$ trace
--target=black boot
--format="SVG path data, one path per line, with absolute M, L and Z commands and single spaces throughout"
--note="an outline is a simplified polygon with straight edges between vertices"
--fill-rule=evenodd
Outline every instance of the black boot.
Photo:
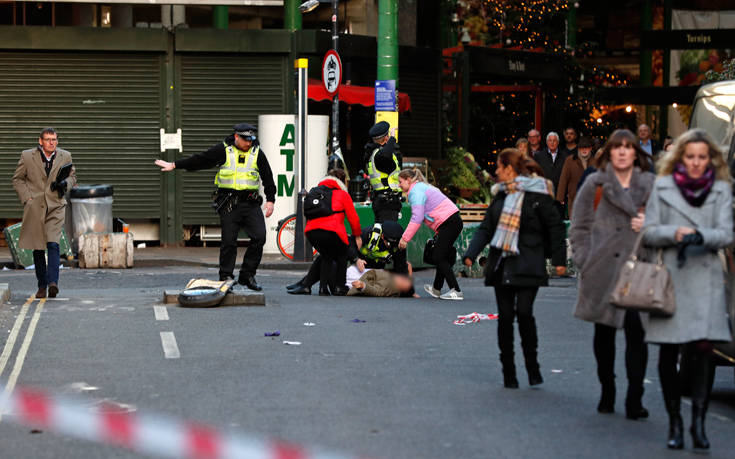
M 345 286 L 340 286 L 342 287 L 337 287 L 332 289 L 332 295 L 335 296 L 346 296 L 349 289 Z
M 331 294 L 329 288 L 329 286 L 325 283 L 320 282 L 319 291 L 319 295 L 322 296 L 330 296 Z
M 252 290 L 257 291 L 261 291 L 262 287 L 257 284 L 253 275 L 251 274 L 247 274 L 239 277 L 238 282 L 241 285 L 243 285 Z
M 600 400 L 597 407 L 597 412 L 607 414 L 614 413 L 614 409 L 616 394 L 616 390 L 614 380 L 608 381 L 602 384 Z
M 683 430 L 683 421 L 680 412 L 680 399 L 674 400 L 666 400 L 667 409 L 669 417 L 669 434 L 667 442 L 667 447 L 671 449 L 683 449 L 684 445 Z
M 301 285 L 295 288 L 286 291 L 290 294 L 301 295 L 310 295 L 311 293 L 311 288 L 306 286 Z
M 543 379 L 540 371 L 540 367 L 537 358 L 538 338 L 534 316 L 526 317 L 519 315 L 518 317 L 519 329 L 525 362 L 528 375 L 529 384 L 532 386 L 543 384 Z
M 511 389 L 516 389 L 520 386 L 516 376 L 516 370 L 513 356 L 511 353 L 510 358 L 501 354 L 500 359 L 503 367 L 504 387 Z
M 501 314 L 498 321 L 498 343 L 500 350 L 500 359 L 503 369 L 504 387 L 513 389 L 518 388 L 519 384 L 516 375 L 516 370 L 514 360 L 514 347 L 513 324 L 513 317 L 505 317 Z
M 302 279 L 297 282 L 293 284 L 286 286 L 287 291 L 288 290 L 292 290 L 299 289 L 306 286 L 303 283 L 303 279 Z
M 693 445 L 695 449 L 709 449 L 710 445 L 705 432 L 705 418 L 708 407 L 709 397 L 714 377 L 714 366 L 711 353 L 695 350 L 691 353 L 692 387 L 692 425 L 690 430 L 693 441 Z

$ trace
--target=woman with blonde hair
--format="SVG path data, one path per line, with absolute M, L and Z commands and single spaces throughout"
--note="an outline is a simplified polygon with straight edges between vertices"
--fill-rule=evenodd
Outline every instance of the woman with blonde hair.
M 453 245 L 461 233 L 463 225 L 457 206 L 437 188 L 427 183 L 421 171 L 415 168 L 402 170 L 399 174 L 399 184 L 402 190 L 407 193 L 412 213 L 410 221 L 405 230 L 399 243 L 399 249 L 406 249 L 408 242 L 412 239 L 422 222 L 437 233 L 433 256 L 436 267 L 436 272 L 433 285 L 425 284 L 424 288 L 427 293 L 433 297 L 448 300 L 463 300 L 463 294 L 456 279 L 452 267 L 456 261 L 456 252 Z M 451 289 L 442 295 L 441 290 L 445 280 Z
M 528 159 L 530 158 L 529 151 L 529 142 L 527 138 L 520 138 L 516 141 L 515 145 L 515 149 L 521 153 L 524 159 Z
M 670 423 L 667 447 L 674 449 L 684 448 L 683 423 L 680 412 L 682 390 L 677 366 L 681 352 L 685 347 L 691 356 L 691 385 L 692 419 L 691 432 L 694 449 L 709 449 L 709 442 L 705 433 L 704 422 L 714 377 L 712 342 L 731 340 L 727 314 L 723 268 L 716 251 L 733 243 L 733 224 L 731 179 L 730 172 L 721 152 L 708 134 L 703 129 L 692 129 L 681 135 L 674 144 L 673 149 L 659 161 L 659 177 L 655 184 L 646 210 L 644 242 L 663 251 L 663 261 L 671 275 L 677 312 L 671 317 L 651 317 L 646 329 L 646 341 L 660 345 L 658 372 Z

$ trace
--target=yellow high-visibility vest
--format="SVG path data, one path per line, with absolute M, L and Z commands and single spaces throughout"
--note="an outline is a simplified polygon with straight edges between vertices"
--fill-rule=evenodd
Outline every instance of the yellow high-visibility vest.
M 390 173 L 386 173 L 378 170 L 375 164 L 375 155 L 379 152 L 380 148 L 376 148 L 373 152 L 367 165 L 370 182 L 374 191 L 380 191 L 388 188 L 393 191 L 400 191 L 399 178 L 400 168 L 398 160 L 395 154 L 392 155 L 395 165 L 395 169 Z
M 219 170 L 215 178 L 215 184 L 220 188 L 239 190 L 259 190 L 260 178 L 257 162 L 259 151 L 259 146 L 251 147 L 247 152 L 243 152 L 233 145 L 226 146 L 226 161 Z M 244 157 L 244 161 L 239 161 L 239 157 Z

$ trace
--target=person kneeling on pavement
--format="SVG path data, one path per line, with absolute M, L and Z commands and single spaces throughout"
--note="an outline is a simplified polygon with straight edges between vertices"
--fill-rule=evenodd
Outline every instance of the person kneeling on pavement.
M 351 237 L 349 261 L 356 266 L 360 273 L 368 269 L 384 269 L 388 264 L 393 263 L 392 271 L 396 273 L 412 275 L 412 266 L 407 262 L 406 251 L 397 247 L 404 229 L 396 221 L 385 221 L 362 229 L 361 238 L 364 242 L 362 247 L 358 248 L 354 241 L 354 237 Z M 323 260 L 321 256 L 317 256 L 307 274 L 295 284 L 287 286 L 288 294 L 310 294 L 312 286 L 319 281 L 321 267 Z M 327 287 L 322 285 L 320 289 L 320 294 L 325 295 L 329 294 Z
M 408 275 L 393 273 L 380 269 L 371 269 L 366 272 L 357 280 L 353 281 L 347 295 L 352 296 L 391 297 L 411 297 L 416 298 L 420 297 L 415 293 L 412 280 Z

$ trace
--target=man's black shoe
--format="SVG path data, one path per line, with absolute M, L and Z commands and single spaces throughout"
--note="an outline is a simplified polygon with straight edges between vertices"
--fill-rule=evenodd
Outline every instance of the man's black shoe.
M 262 287 L 258 285 L 256 281 L 255 280 L 253 275 L 247 275 L 249 276 L 239 278 L 238 283 L 245 286 L 250 289 L 256 291 L 261 291 Z
M 345 286 L 341 286 L 343 287 L 339 287 L 335 288 L 332 292 L 332 295 L 337 296 L 346 296 L 349 289 Z
M 224 275 L 220 274 L 219 279 L 221 281 L 235 280 L 233 275 Z
M 290 294 L 301 295 L 310 295 L 311 293 L 311 288 L 304 286 L 299 286 L 299 287 L 292 289 L 291 289 L 286 292 Z
M 287 290 L 293 290 L 301 288 L 305 286 L 300 282 L 302 281 L 299 281 L 295 283 L 287 286 L 286 287 Z

